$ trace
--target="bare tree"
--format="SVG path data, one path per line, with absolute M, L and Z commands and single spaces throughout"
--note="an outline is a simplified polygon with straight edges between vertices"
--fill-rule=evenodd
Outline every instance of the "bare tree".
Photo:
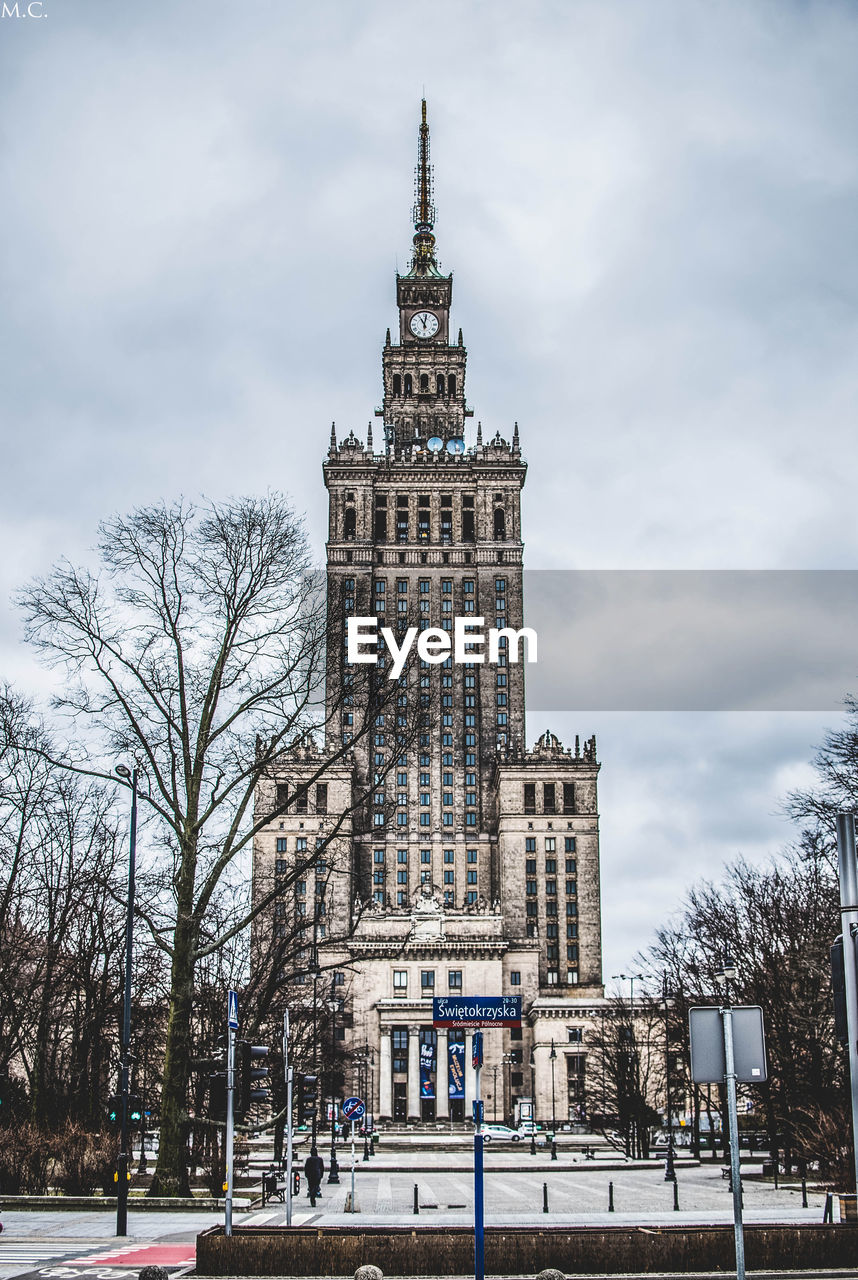
M 183 502 L 144 508 L 106 522 L 100 528 L 101 572 L 95 573 L 64 563 L 22 593 L 29 638 L 48 661 L 63 668 L 67 683 L 55 706 L 73 718 L 77 740 L 51 759 L 66 768 L 106 779 L 118 758 L 136 757 L 149 782 L 141 799 L 149 814 L 149 845 L 161 851 L 151 875 L 141 875 L 140 914 L 171 965 L 163 1072 L 160 1145 L 152 1195 L 187 1195 L 188 1084 L 191 1072 L 195 972 L 200 965 L 274 902 L 276 887 L 213 928 L 213 901 L 227 869 L 249 850 L 255 833 L 295 800 L 295 795 L 254 816 L 254 792 L 288 744 L 325 724 L 335 709 L 324 701 L 327 620 L 322 580 L 312 566 L 303 525 L 283 496 L 270 494 L 196 508 Z M 394 687 L 370 681 L 357 693 L 351 741 L 334 740 L 321 754 L 319 767 L 300 783 L 309 790 L 331 764 L 347 758 Z M 335 840 L 348 815 L 334 815 L 329 838 Z M 307 867 L 323 853 L 318 848 L 308 853 Z

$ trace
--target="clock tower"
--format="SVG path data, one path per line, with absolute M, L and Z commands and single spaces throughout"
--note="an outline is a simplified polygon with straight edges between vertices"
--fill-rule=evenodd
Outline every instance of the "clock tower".
M 413 253 L 409 272 L 397 278 L 397 304 L 399 312 L 399 345 L 391 345 L 389 331 L 383 354 L 383 406 L 377 413 L 385 423 L 385 444 L 388 449 L 425 448 L 430 440 L 438 439 L 442 448 L 452 441 L 464 441 L 464 420 L 473 414 L 465 405 L 464 388 L 466 357 L 460 329 L 456 345 L 450 341 L 450 312 L 452 297 L 452 275 L 442 275 L 436 262 L 429 132 L 425 99 L 422 104 L 415 186 Z
M 485 1077 L 502 1083 L 491 1110 L 512 1122 L 553 1112 L 572 1125 L 587 1127 L 587 1038 L 602 1012 L 596 739 L 566 747 L 546 731 L 530 751 L 525 747 L 524 617 L 521 493 L 528 473 L 517 430 L 466 433 L 465 352 L 460 329 L 451 330 L 452 275 L 441 273 L 436 257 L 426 101 L 422 102 L 415 189 L 413 249 L 408 271 L 396 278 L 398 332 L 383 343 L 382 431 L 332 433 L 322 472 L 328 493 L 326 715 L 319 743 L 303 742 L 284 753 L 258 790 L 257 813 L 271 815 L 254 842 L 254 894 L 283 890 L 256 927 L 254 954 L 272 959 L 255 962 L 294 1009 L 316 989 L 319 972 L 333 975 L 332 1000 L 340 992 L 342 1047 L 352 1093 L 369 1086 L 368 1110 L 375 1123 L 466 1121 L 474 1094 L 470 1031 L 432 1027 L 434 995 L 514 994 L 522 996 L 523 1027 L 486 1033 Z M 458 619 L 503 635 L 494 662 L 477 655 L 414 661 L 397 677 L 394 702 L 365 726 L 362 687 L 343 652 L 349 619 L 374 620 L 401 637 L 407 629 L 454 633 Z M 311 871 L 294 872 L 320 849 Z M 303 781 L 303 799 L 289 801 Z

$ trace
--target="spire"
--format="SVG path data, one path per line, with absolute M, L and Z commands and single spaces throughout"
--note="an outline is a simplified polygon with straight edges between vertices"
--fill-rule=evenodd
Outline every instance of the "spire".
M 367 441 L 367 449 L 371 454 L 373 451 L 373 444 L 372 421 L 368 422 Z
M 512 445 L 513 452 L 520 452 L 520 443 L 518 422 L 516 421 L 514 425 L 514 429 Z
M 434 225 L 435 211 L 432 201 L 432 167 L 430 163 L 430 142 L 426 103 L 423 98 L 418 150 L 418 164 L 415 170 L 415 203 L 413 207 L 415 234 L 413 238 L 412 275 L 438 274 L 434 252 L 435 240 L 432 230 Z
M 482 428 L 481 421 L 478 421 L 476 442 L 478 446 L 482 445 Z
M 332 422 L 331 430 L 330 445 L 331 452 L 335 452 L 337 448 L 337 444 L 335 428 L 335 422 Z

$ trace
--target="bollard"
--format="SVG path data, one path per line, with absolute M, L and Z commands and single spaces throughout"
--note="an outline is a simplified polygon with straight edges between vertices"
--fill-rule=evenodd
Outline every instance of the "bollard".
M 552 1135 L 551 1146 L 551 1155 L 550 1157 L 552 1161 L 556 1161 L 558 1157 L 557 1158 L 557 1153 L 556 1140 Z
M 608 1209 L 609 1212 L 614 1212 L 614 1186 L 612 1181 L 611 1181 L 608 1188 L 609 1192 Z
M 549 1204 L 547 1183 L 543 1182 L 543 1213 L 548 1214 L 549 1212 Z
M 419 1215 L 419 1201 L 418 1184 L 414 1184 L 413 1195 L 413 1215 Z
M 802 1176 L 801 1184 L 802 1188 L 802 1207 L 807 1209 L 808 1205 L 807 1192 L 806 1176 Z
M 833 1195 L 829 1190 L 826 1195 L 823 1218 L 823 1224 L 833 1224 Z
M 679 1203 L 678 1180 L 674 1177 L 673 1184 L 673 1207 L 674 1211 L 679 1211 Z

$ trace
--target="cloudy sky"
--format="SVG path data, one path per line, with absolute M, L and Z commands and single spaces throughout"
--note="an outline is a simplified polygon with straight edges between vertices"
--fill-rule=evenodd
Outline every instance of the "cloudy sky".
M 0 17 L 0 162 L 4 174 L 0 417 L 3 433 L 2 596 L 64 554 L 87 558 L 100 517 L 164 496 L 253 492 L 276 486 L 297 496 L 321 557 L 326 499 L 319 470 L 331 423 L 362 432 L 380 398 L 380 346 L 394 315 L 394 271 L 407 262 L 419 97 L 429 98 L 441 265 L 455 271 L 454 316 L 469 349 L 468 397 L 488 432 L 518 423 L 530 469 L 524 504 L 528 567 L 557 570 L 852 570 L 858 543 L 854 504 L 858 162 L 858 10 L 853 3 L 568 0 L 391 2 L 44 0 L 41 17 Z M 791 836 L 778 810 L 783 791 L 799 780 L 833 710 L 642 711 L 569 709 L 533 712 L 529 729 L 599 735 L 606 975 L 625 970 L 690 882 L 739 852 L 761 859 Z M 2 672 L 25 688 L 46 687 L 5 607 L 0 632 Z

